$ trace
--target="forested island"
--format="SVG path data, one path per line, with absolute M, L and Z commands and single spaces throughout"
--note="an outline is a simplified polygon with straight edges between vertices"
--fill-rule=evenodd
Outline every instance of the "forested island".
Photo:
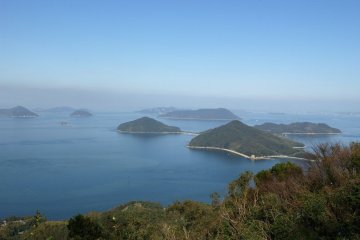
M 234 120 L 227 124 L 204 132 L 192 139 L 189 145 L 190 148 L 199 149 L 208 149 L 228 151 L 248 158 L 261 158 L 269 156 L 282 156 L 299 157 L 304 155 L 303 149 L 304 145 L 302 143 L 298 143 L 285 138 L 268 133 L 247 125 L 237 120 Z
M 169 126 L 161 122 L 151 118 L 147 117 L 143 117 L 132 121 L 120 124 L 117 128 L 118 132 L 129 133 L 163 133 L 161 134 L 168 133 L 180 133 L 182 132 L 179 127 Z
M 301 122 L 300 122 L 294 122 L 296 123 L 284 124 L 266 123 L 259 125 L 255 125 L 254 127 L 258 129 L 276 134 L 340 134 L 341 130 L 331 127 L 328 125 L 324 123 Z
M 81 109 L 82 110 L 76 110 L 72 113 L 69 115 L 72 117 L 79 117 L 77 118 L 89 117 L 93 116 L 89 111 Z
M 240 118 L 230 111 L 224 108 L 216 108 L 212 109 L 208 109 L 188 110 L 178 110 L 159 115 L 159 117 L 164 118 L 176 119 L 201 120 L 233 120 L 238 119 Z
M 245 172 L 228 184 L 227 195 L 221 196 L 217 193 L 211 193 L 211 204 L 187 200 L 174 203 L 168 206 L 163 206 L 157 203 L 145 202 L 130 202 L 104 212 L 94 212 L 84 215 L 76 215 L 68 220 L 60 221 L 49 221 L 38 211 L 34 216 L 24 217 L 10 217 L 2 220 L 0 224 L 0 239 L 14 240 L 37 239 L 54 239 L 58 240 L 83 239 L 93 240 L 158 239 L 170 240 L 177 239 L 206 239 L 210 240 L 229 239 L 267 239 L 271 240 L 282 239 L 296 240 L 339 239 L 360 239 L 360 143 L 354 143 L 349 146 L 323 144 L 319 146 L 311 157 L 314 161 L 306 171 L 294 164 L 289 162 L 276 164 L 270 169 L 261 171 L 256 174 Z
M 0 116 L 3 117 L 23 118 L 37 117 L 38 115 L 35 113 L 22 106 L 17 106 L 12 108 L 6 109 L 0 109 Z

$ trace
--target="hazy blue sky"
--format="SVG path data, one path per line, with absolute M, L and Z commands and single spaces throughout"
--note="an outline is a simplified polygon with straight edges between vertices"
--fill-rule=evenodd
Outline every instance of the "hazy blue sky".
M 224 105 L 232 107 L 245 108 L 244 99 L 265 104 L 286 101 L 288 106 L 290 102 L 305 102 L 310 109 L 312 105 L 329 106 L 335 102 L 349 104 L 344 109 L 350 108 L 355 110 L 360 103 L 360 0 L 338 0 L 293 0 L 205 1 L 168 1 L 137 1 L 47 0 L 39 1 L 0 0 L 0 105 L 25 104 L 44 106 L 69 104 L 110 108 L 116 104 L 139 107 L 157 104 L 166 105 L 179 105 L 183 102 L 187 106 L 197 98 L 195 105 Z M 114 101 L 111 106 L 109 99 Z M 133 93 L 137 99 L 132 99 Z

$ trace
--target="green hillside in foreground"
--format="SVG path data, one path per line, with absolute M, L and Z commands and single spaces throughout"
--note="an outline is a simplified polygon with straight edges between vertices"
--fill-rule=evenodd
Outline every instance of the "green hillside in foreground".
M 266 131 L 277 134 L 291 133 L 306 134 L 337 134 L 342 132 L 339 129 L 331 127 L 328 125 L 324 123 L 299 122 L 294 122 L 296 123 L 284 124 L 266 123 L 259 125 L 255 125 L 254 127 L 261 130 Z
M 105 212 L 94 212 L 84 215 L 77 215 L 66 221 L 47 221 L 40 213 L 33 216 L 20 218 L 12 217 L 6 219 L 6 225 L 0 220 L 0 239 L 15 240 L 35 239 L 40 240 L 64 240 L 77 239 L 96 240 L 182 240 L 189 239 L 226 240 L 251 239 L 284 240 L 313 240 L 360 239 L 360 143 L 355 143 L 346 148 L 340 145 L 320 145 L 313 157 L 315 161 L 306 172 L 296 165 L 288 162 L 276 164 L 270 169 L 261 171 L 255 175 L 249 172 L 244 173 L 229 183 L 227 192 L 225 196 L 220 196 L 216 193 L 211 194 L 211 204 L 190 201 L 176 202 L 168 206 L 163 206 L 157 203 L 143 202 L 131 202 Z
M 176 133 L 181 132 L 180 128 L 166 125 L 161 122 L 151 118 L 147 117 L 143 117 L 132 121 L 120 124 L 117 129 L 118 131 L 134 133 Z
M 188 119 L 209 120 L 233 120 L 238 119 L 240 118 L 227 109 L 223 108 L 217 108 L 213 109 L 209 109 L 187 110 L 177 110 L 166 113 L 160 115 L 160 117 L 166 118 L 181 119 Z
M 281 155 L 296 156 L 304 153 L 302 149 L 294 148 L 295 147 L 303 147 L 303 144 L 292 141 L 286 138 L 280 137 L 257 129 L 249 126 L 237 120 L 234 120 L 227 124 L 204 132 L 192 139 L 189 145 L 191 147 L 212 147 L 223 148 L 242 153 L 249 156 L 253 155 L 258 156 Z

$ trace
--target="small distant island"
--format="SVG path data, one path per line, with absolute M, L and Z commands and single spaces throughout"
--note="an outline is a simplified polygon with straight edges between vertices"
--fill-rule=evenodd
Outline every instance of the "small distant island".
M 17 106 L 12 108 L 6 109 L 0 109 L 0 116 L 4 117 L 21 118 L 29 118 L 36 117 L 39 115 L 35 113 L 22 106 Z
M 247 125 L 237 120 L 234 120 L 227 124 L 204 132 L 192 139 L 188 147 L 195 149 L 199 149 L 220 150 L 229 152 L 248 158 L 254 159 L 283 158 L 289 158 L 293 157 L 297 158 L 302 157 L 305 153 L 303 149 L 304 145 L 300 143 L 292 141 L 288 139 L 268 133 Z
M 209 109 L 187 110 L 178 110 L 159 115 L 159 117 L 163 118 L 178 119 L 208 120 L 232 120 L 241 119 L 233 113 L 227 109 L 223 108 L 216 108 L 214 109 Z
M 170 126 L 166 125 L 161 122 L 151 118 L 147 117 L 143 117 L 132 121 L 123 123 L 119 125 L 117 129 L 119 132 L 126 133 L 143 133 L 156 134 L 160 134 L 158 133 L 164 134 L 169 133 L 167 134 L 178 133 L 182 133 L 182 132 L 179 127 Z
M 254 126 L 255 128 L 275 134 L 285 134 L 283 135 L 290 134 L 340 134 L 341 130 L 331 127 L 328 125 L 324 123 L 301 122 L 300 122 L 294 122 L 296 123 L 286 124 L 265 123 L 263 124 Z
M 61 106 L 59 107 L 55 107 L 47 109 L 42 110 L 40 110 L 44 112 L 55 113 L 67 113 L 74 112 L 75 110 L 74 108 L 65 106 Z
M 139 111 L 136 112 L 140 113 L 145 114 L 150 114 L 159 115 L 164 114 L 178 110 L 177 108 L 173 107 L 157 107 L 155 108 L 151 108 L 143 109 Z
M 89 111 L 85 110 L 77 110 L 73 112 L 73 114 L 72 112 L 70 116 L 73 117 L 89 117 L 93 116 Z

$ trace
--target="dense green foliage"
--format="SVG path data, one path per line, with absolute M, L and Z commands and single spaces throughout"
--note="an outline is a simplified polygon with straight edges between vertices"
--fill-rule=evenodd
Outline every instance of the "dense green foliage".
M 341 133 L 340 129 L 333 128 L 323 123 L 300 122 L 299 122 L 295 122 L 297 123 L 285 124 L 266 123 L 259 125 L 255 125 L 254 127 L 259 129 L 265 131 L 277 134 L 290 133 L 315 133 L 320 134 L 337 133 Z
M 68 236 L 72 239 L 80 239 L 93 240 L 101 238 L 105 236 L 103 229 L 100 225 L 89 217 L 81 215 L 74 216 L 76 217 L 70 219 L 67 227 L 68 227 L 69 232 Z
M 235 120 L 225 125 L 204 132 L 191 140 L 189 146 L 202 147 L 214 147 L 230 149 L 247 155 L 265 156 L 270 155 L 287 155 L 291 156 L 303 153 L 302 149 L 296 149 L 293 147 L 299 147 L 304 146 L 300 143 L 297 143 L 289 140 L 254 128 Z
M 167 133 L 165 132 L 174 133 L 181 132 L 181 130 L 177 127 L 169 126 L 162 123 L 154 119 L 147 117 L 143 117 L 132 121 L 120 124 L 117 129 L 117 130 L 125 132 L 130 132 L 137 133 L 135 132 L 142 133 Z
M 181 119 L 190 119 L 211 120 L 233 120 L 238 119 L 240 118 L 230 111 L 224 108 L 218 108 L 214 109 L 209 109 L 187 110 L 177 110 L 166 113 L 160 115 L 160 117 L 168 118 Z
M 236 240 L 241 239 L 324 239 L 360 239 L 360 143 L 355 143 L 347 147 L 336 145 L 322 145 L 317 148 L 314 155 L 315 161 L 304 173 L 301 167 L 291 163 L 283 163 L 277 164 L 270 169 L 262 171 L 254 175 L 247 171 L 229 184 L 227 195 L 220 199 L 218 194 L 212 194 L 212 205 L 191 201 L 177 202 L 164 209 L 160 204 L 144 202 L 132 202 L 103 213 L 90 213 L 85 216 L 79 215 L 66 222 L 57 222 L 43 221 L 36 225 L 37 216 L 21 219 L 8 219 L 7 225 L 0 228 L 0 239 L 132 239 L 136 240 L 155 239 L 173 240 L 200 239 Z M 19 231 L 24 232 L 19 235 Z

